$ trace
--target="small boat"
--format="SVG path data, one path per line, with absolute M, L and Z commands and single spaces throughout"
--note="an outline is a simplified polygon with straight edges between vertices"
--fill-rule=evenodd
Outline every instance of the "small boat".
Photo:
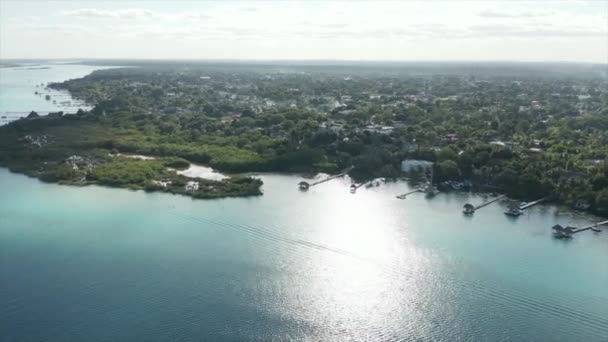
M 357 185 L 353 183 L 353 184 L 350 185 L 350 191 L 351 193 L 355 193 L 357 189 Z

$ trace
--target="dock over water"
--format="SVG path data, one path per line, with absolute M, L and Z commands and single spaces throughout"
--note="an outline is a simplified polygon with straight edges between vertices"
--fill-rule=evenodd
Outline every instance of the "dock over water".
M 401 199 L 405 199 L 408 195 L 419 192 L 423 192 L 424 190 L 422 188 L 419 188 L 412 190 L 403 194 L 396 196 L 396 198 Z
M 503 194 L 476 206 L 471 205 L 473 204 L 468 203 L 464 205 L 463 212 L 466 214 L 472 214 L 476 211 L 499 200 L 507 196 L 505 195 L 507 194 Z
M 599 222 L 586 226 L 578 228 L 573 231 L 573 233 L 576 233 L 588 230 L 593 230 L 597 232 L 598 232 L 602 231 L 597 227 L 604 225 L 606 225 L 608 224 L 608 220 L 600 222 Z
M 535 201 L 524 204 L 519 207 L 520 210 L 524 210 L 542 202 L 543 202 L 548 198 L 546 197 L 539 199 Z
M 327 178 L 311 183 L 310 183 L 303 181 L 299 183 L 299 186 L 301 190 L 306 190 L 311 187 L 318 185 L 331 180 L 337 178 L 344 176 L 353 169 L 354 169 L 354 165 L 337 174 L 329 176 Z
M 558 224 L 552 227 L 554 236 L 558 238 L 571 238 L 574 234 L 588 230 L 592 230 L 596 232 L 601 232 L 601 230 L 597 227 L 608 224 L 608 220 L 600 222 L 595 223 L 582 227 L 576 227 L 570 226 L 564 227 Z

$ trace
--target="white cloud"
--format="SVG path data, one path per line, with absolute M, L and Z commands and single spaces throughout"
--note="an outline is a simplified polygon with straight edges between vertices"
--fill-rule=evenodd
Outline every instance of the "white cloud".
M 478 2 L 450 1 L 440 2 L 379 2 L 353 2 L 346 5 L 342 2 L 289 2 L 280 6 L 267 2 L 220 2 L 147 2 L 126 0 L 110 7 L 104 2 L 89 2 L 89 7 L 80 9 L 78 3 L 71 2 L 58 5 L 43 2 L 36 6 L 12 2 L 12 12 L 0 13 L 0 43 L 5 50 L 16 56 L 25 40 L 29 45 L 74 46 L 90 43 L 118 56 L 125 50 L 136 56 L 139 51 L 136 46 L 149 46 L 145 56 L 172 54 L 178 52 L 209 57 L 253 54 L 258 58 L 279 58 L 286 55 L 306 58 L 373 57 L 386 58 L 422 58 L 426 56 L 446 58 L 480 54 L 504 59 L 510 52 L 518 58 L 518 53 L 535 53 L 541 60 L 544 52 L 549 60 L 559 57 L 565 60 L 579 51 L 582 58 L 605 59 L 607 47 L 601 42 L 607 36 L 606 11 L 572 6 L 568 3 L 494 2 L 484 10 Z M 501 41 L 511 44 L 508 51 L 500 46 Z M 40 19 L 27 18 L 25 13 L 35 16 Z M 491 50 L 490 45 L 499 47 Z
M 529 18 L 549 16 L 555 14 L 555 12 L 546 10 L 538 11 L 521 11 L 505 10 L 491 9 L 487 9 L 478 13 L 479 17 L 494 18 Z
M 78 17 L 83 18 L 88 18 L 129 19 L 135 19 L 150 18 L 154 16 L 153 12 L 149 10 L 140 8 L 135 8 L 116 10 L 106 10 L 91 8 L 85 8 L 81 9 L 67 11 L 63 11 L 62 14 L 66 16 Z

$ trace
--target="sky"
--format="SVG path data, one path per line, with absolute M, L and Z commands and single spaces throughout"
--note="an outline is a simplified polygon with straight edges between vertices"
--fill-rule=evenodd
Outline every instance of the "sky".
M 608 63 L 608 0 L 526 1 L 325 1 L 321 2 L 253 1 L 54 1 L 0 0 L 0 59 L 21 58 L 129 58 L 154 59 L 333 60 L 450 61 L 559 61 Z

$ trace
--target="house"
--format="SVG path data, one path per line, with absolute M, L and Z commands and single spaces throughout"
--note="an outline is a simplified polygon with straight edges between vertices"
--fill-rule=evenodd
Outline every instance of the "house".
M 301 181 L 298 185 L 300 190 L 303 190 L 304 191 L 309 189 L 310 185 L 309 183 L 305 181 Z
M 453 133 L 450 133 L 445 135 L 443 140 L 448 143 L 453 143 L 458 142 L 458 135 Z
M 591 207 L 591 203 L 587 200 L 583 199 L 580 199 L 576 201 L 574 205 L 574 208 L 580 210 L 587 210 Z
M 199 182 L 193 181 L 188 181 L 186 185 L 185 186 L 185 191 L 192 192 L 199 190 L 200 184 L 199 186 Z
M 475 212 L 475 208 L 472 204 L 468 203 L 466 203 L 463 208 L 463 213 L 469 215 L 473 214 Z
M 554 236 L 557 238 L 571 238 L 573 233 L 575 232 L 575 228 L 570 226 L 564 227 L 558 224 L 557 224 L 552 227 Z
M 535 109 L 541 109 L 542 107 L 542 106 L 539 101 L 531 101 L 531 103 L 530 103 L 532 108 Z
M 433 166 L 433 162 L 422 160 L 403 160 L 401 163 L 401 168 L 402 172 L 404 172 L 408 173 L 412 171 L 422 170 L 425 169 L 430 168 Z
M 157 181 L 158 180 L 153 180 L 152 183 L 158 186 L 165 188 L 169 185 L 173 183 L 172 182 L 167 180 L 163 180 Z

